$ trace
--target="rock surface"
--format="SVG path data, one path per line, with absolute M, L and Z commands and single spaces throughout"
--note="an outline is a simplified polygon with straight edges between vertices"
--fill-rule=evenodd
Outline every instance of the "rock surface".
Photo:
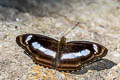
M 40 1 L 39 4 L 36 2 L 28 0 L 26 0 L 30 5 L 34 5 L 35 7 L 27 9 L 25 5 L 23 7 L 21 4 L 17 5 L 19 1 L 17 2 L 11 2 L 11 4 L 8 4 L 9 0 L 5 0 L 7 1 L 5 2 L 0 1 L 0 80 L 120 80 L 120 26 L 120 1 L 118 0 L 73 0 L 75 1 L 68 0 L 70 1 L 49 0 L 50 2 L 45 1 L 45 2 Z M 90 65 L 83 67 L 80 71 L 76 72 L 69 73 L 56 71 L 56 70 L 45 68 L 41 66 L 36 65 L 32 60 L 31 58 L 24 54 L 24 50 L 22 49 L 17 45 L 15 40 L 18 35 L 26 33 L 36 33 L 48 36 L 59 40 L 61 36 L 72 28 L 77 22 L 81 23 L 71 31 L 66 37 L 68 41 L 75 40 L 84 40 L 93 41 L 103 45 L 107 47 L 109 51 L 106 57 L 102 60 L 98 62 L 96 62 Z M 10 5 L 14 3 L 14 7 Z M 38 5 L 41 4 L 41 6 Z

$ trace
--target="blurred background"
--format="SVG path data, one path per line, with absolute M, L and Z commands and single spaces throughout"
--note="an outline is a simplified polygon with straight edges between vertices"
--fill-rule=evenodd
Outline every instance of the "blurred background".
M 29 12 L 31 14 L 35 16 L 44 16 L 52 14 L 58 12 L 62 9 L 64 9 L 68 7 L 70 8 L 70 6 L 71 0 L 0 0 L 0 6 L 3 7 L 16 9 L 18 12 Z

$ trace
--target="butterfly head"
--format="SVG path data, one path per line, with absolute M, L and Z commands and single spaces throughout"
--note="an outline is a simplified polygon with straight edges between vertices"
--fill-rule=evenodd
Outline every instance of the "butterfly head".
M 60 43 L 65 45 L 66 43 L 66 38 L 63 36 L 62 35 L 60 42 Z

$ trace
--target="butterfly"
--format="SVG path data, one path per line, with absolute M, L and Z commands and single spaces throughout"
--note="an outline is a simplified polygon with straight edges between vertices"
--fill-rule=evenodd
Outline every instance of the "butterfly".
M 74 41 L 66 42 L 66 38 L 63 36 L 60 41 L 54 39 L 47 36 L 36 34 L 24 34 L 16 37 L 16 41 L 18 45 L 24 49 L 31 57 L 35 63 L 42 65 L 42 66 L 54 69 L 61 71 L 67 71 L 80 70 L 83 65 L 93 61 L 94 60 L 98 58 L 101 58 L 107 55 L 108 49 L 103 46 L 99 44 L 94 42 L 84 41 Z

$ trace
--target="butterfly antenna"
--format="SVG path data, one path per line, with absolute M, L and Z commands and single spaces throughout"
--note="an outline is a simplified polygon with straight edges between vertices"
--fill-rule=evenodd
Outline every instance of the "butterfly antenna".
M 64 36 L 65 36 L 75 28 L 79 23 L 80 22 L 76 23 L 76 25 L 67 32 Z

